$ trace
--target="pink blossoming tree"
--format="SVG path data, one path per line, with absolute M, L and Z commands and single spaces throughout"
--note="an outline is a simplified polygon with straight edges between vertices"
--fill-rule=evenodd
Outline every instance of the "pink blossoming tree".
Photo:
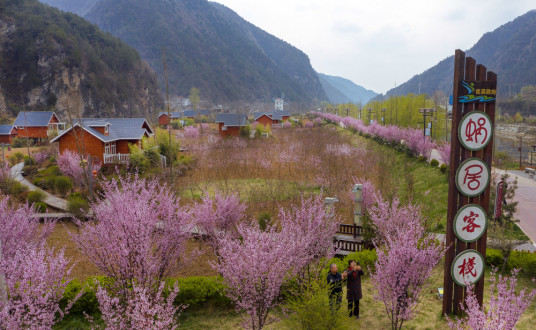
M 192 226 L 189 211 L 179 207 L 177 198 L 166 186 L 152 180 L 146 180 L 136 177 L 132 178 L 124 178 L 101 183 L 103 190 L 102 198 L 91 205 L 92 214 L 90 220 L 86 222 L 77 221 L 79 232 L 70 234 L 83 254 L 97 266 L 101 272 L 115 280 L 120 296 L 127 298 L 130 289 L 135 285 L 153 290 L 157 289 L 161 281 L 175 273 L 184 263 L 186 244 L 191 235 Z
M 106 325 L 106 329 L 116 330 L 129 329 L 176 329 L 178 325 L 176 318 L 182 307 L 177 308 L 173 306 L 173 302 L 178 293 L 178 287 L 174 288 L 167 298 L 163 298 L 163 290 L 164 286 L 162 282 L 157 291 L 154 295 L 146 288 L 135 285 L 129 293 L 126 302 L 121 302 L 119 298 L 109 295 L 106 290 L 99 286 L 97 289 L 96 295 L 99 302 L 103 320 Z
M 375 264 L 375 270 L 371 275 L 371 281 L 376 292 L 374 297 L 384 304 L 386 314 L 390 319 L 392 329 L 401 329 L 404 322 L 414 317 L 422 294 L 425 290 L 433 269 L 438 263 L 445 251 L 445 246 L 435 241 L 431 235 L 426 235 L 419 209 L 414 206 L 401 206 L 396 197 L 391 204 L 381 200 L 369 210 L 373 226 L 377 232 L 377 238 L 374 242 L 378 258 Z
M 66 314 L 74 301 L 73 299 L 64 310 L 60 309 L 59 302 L 68 283 L 68 277 L 70 273 L 69 262 L 64 256 L 63 250 L 57 251 L 46 246 L 46 238 L 53 228 L 55 222 L 47 222 L 41 226 L 38 220 L 33 217 L 34 211 L 26 205 L 16 208 L 9 205 L 9 198 L 2 198 L 0 202 L 0 274 L 4 276 L 7 292 L 0 292 L 0 298 L 7 298 L 6 300 L 0 299 L 0 327 L 8 329 L 29 328 L 50 328 Z
M 245 311 L 249 317 L 247 324 L 252 329 L 262 329 L 266 321 L 269 311 L 277 304 L 282 287 L 293 274 L 294 264 L 296 260 L 294 242 L 288 237 L 281 233 L 276 231 L 275 227 L 268 227 L 264 232 L 256 226 L 241 224 L 237 228 L 237 232 L 240 238 L 226 237 L 220 241 L 218 263 L 213 264 L 213 268 L 221 274 L 227 289 L 227 296 L 232 300 L 239 311 Z
M 193 215 L 197 227 L 201 235 L 206 238 L 205 241 L 214 248 L 217 249 L 217 241 L 222 238 L 229 237 L 236 237 L 236 228 L 239 223 L 244 217 L 244 213 L 246 209 L 246 205 L 240 202 L 239 198 L 236 194 L 232 194 L 225 196 L 217 191 L 213 201 L 208 194 L 203 198 L 202 203 L 197 204 L 193 209 Z
M 497 329 L 502 330 L 509 330 L 514 329 L 521 316 L 524 312 L 531 304 L 536 296 L 536 288 L 529 292 L 524 288 L 516 294 L 517 278 L 519 270 L 513 270 L 510 277 L 499 275 L 497 280 L 495 272 L 492 272 L 490 279 L 490 301 L 480 306 L 474 292 L 474 286 L 467 286 L 466 305 L 460 304 L 462 311 L 468 315 L 454 322 L 448 318 L 448 325 L 453 329 L 493 330 Z
M 84 184 L 87 175 L 84 171 L 84 168 L 81 163 L 80 156 L 75 152 L 68 150 L 67 149 L 57 157 L 57 164 L 60 170 L 63 174 L 68 176 L 72 178 L 76 183 L 80 185 Z M 95 164 L 92 166 L 92 170 L 99 171 L 101 166 L 99 164 Z M 83 159 L 87 161 L 86 157 Z

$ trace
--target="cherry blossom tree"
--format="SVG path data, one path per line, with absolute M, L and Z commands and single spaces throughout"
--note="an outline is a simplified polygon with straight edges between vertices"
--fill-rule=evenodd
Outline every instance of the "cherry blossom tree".
M 308 198 L 301 197 L 301 203 L 298 205 L 292 205 L 288 211 L 283 208 L 279 208 L 279 217 L 281 224 L 281 233 L 294 241 L 297 247 L 295 255 L 300 264 L 295 264 L 299 270 L 313 262 L 323 258 L 332 258 L 335 252 L 333 241 L 340 219 L 327 209 L 322 195 Z
M 63 174 L 68 176 L 72 178 L 76 183 L 80 185 L 84 184 L 86 174 L 80 160 L 80 156 L 75 152 L 68 150 L 67 149 L 57 157 L 57 164 L 60 170 Z M 100 169 L 100 164 L 93 164 L 92 169 L 98 172 Z M 88 160 L 84 158 L 85 162 Z
M 80 231 L 70 234 L 83 254 L 97 266 L 102 273 L 114 279 L 119 291 L 123 298 L 127 297 L 128 291 L 134 284 L 155 290 L 163 279 L 175 273 L 184 262 L 186 243 L 190 237 L 192 228 L 190 212 L 183 207 L 179 207 L 179 201 L 167 187 L 154 180 L 145 180 L 136 177 L 102 182 L 102 198 L 91 205 L 90 221 L 84 222 L 76 221 Z
M 467 286 L 466 293 L 465 305 L 460 303 L 461 309 L 466 315 L 465 317 L 458 319 L 454 322 L 448 318 L 448 325 L 453 329 L 493 330 L 497 329 L 502 330 L 509 330 L 514 329 L 517 323 L 524 312 L 531 304 L 536 296 L 536 288 L 528 292 L 526 287 L 516 293 L 518 269 L 512 271 L 511 277 L 499 275 L 497 281 L 495 270 L 490 277 L 490 297 L 489 302 L 480 306 L 474 292 L 474 286 Z
M 445 143 L 437 147 L 438 152 L 439 152 L 441 163 L 442 161 L 445 165 L 449 166 L 450 161 L 450 157 L 451 147 L 450 143 Z
M 57 251 L 46 246 L 46 238 L 53 229 L 54 221 L 49 221 L 40 226 L 38 219 L 33 217 L 35 211 L 26 205 L 18 207 L 10 206 L 9 199 L 0 197 L 0 272 L 5 278 L 7 292 L 0 295 L 8 299 L 0 299 L 0 328 L 49 328 L 64 316 L 77 298 L 69 303 L 63 311 L 59 307 L 59 302 L 69 281 L 70 268 L 68 268 L 69 260 L 65 258 L 63 250 Z
M 7 329 L 32 328 L 50 328 L 68 312 L 74 301 L 70 302 L 64 311 L 59 307 L 59 303 L 65 289 L 69 282 L 65 277 L 70 275 L 71 268 L 68 268 L 69 260 L 65 258 L 63 250 L 55 251 L 43 245 L 36 248 L 31 248 L 24 251 L 18 250 L 12 258 L 4 258 L 0 263 L 0 272 L 4 272 L 8 294 L 8 301 L 4 305 L 0 300 L 0 324 Z
M 391 322 L 392 329 L 401 329 L 404 322 L 414 317 L 422 294 L 426 289 L 431 272 L 444 254 L 446 248 L 430 235 L 426 234 L 419 208 L 411 205 L 403 207 L 395 197 L 391 204 L 387 202 L 379 200 L 377 204 L 373 206 L 369 212 L 373 225 L 377 232 L 377 238 L 374 242 L 378 257 L 375 263 L 375 269 L 371 275 L 371 281 L 375 290 L 375 299 L 383 302 L 386 313 Z
M 191 126 L 189 126 L 184 128 L 184 137 L 188 139 L 197 139 L 199 136 L 199 129 L 195 127 Z
M 289 280 L 294 273 L 294 264 L 297 260 L 295 242 L 289 237 L 280 232 L 277 232 L 275 227 L 269 226 L 264 232 L 257 226 L 241 224 L 236 228 L 239 238 L 225 237 L 219 241 L 219 251 L 218 262 L 211 265 L 221 274 L 227 289 L 227 295 L 234 303 L 238 311 L 245 311 L 249 317 L 247 324 L 252 329 L 262 329 L 266 321 L 269 312 L 278 302 L 282 286 Z
M 173 302 L 179 291 L 178 287 L 174 288 L 167 298 L 163 297 L 164 282 L 163 281 L 154 295 L 150 293 L 148 289 L 137 285 L 133 286 L 132 291 L 129 291 L 126 303 L 122 303 L 119 298 L 109 295 L 105 289 L 98 285 L 96 294 L 102 314 L 102 318 L 107 328 L 112 330 L 131 329 L 174 329 L 178 327 L 176 319 L 182 307 L 177 308 L 173 306 Z
M 8 162 L 3 162 L 5 163 L 0 163 L 0 182 L 4 182 L 11 178 L 11 169 Z
M 236 234 L 236 227 L 240 221 L 244 218 L 244 213 L 246 209 L 246 205 L 240 202 L 239 197 L 235 194 L 230 194 L 226 196 L 217 191 L 213 201 L 207 193 L 201 203 L 197 204 L 193 209 L 193 216 L 199 232 L 206 238 L 206 242 L 214 248 L 217 249 L 217 241 L 222 238 L 230 236 L 235 238 Z

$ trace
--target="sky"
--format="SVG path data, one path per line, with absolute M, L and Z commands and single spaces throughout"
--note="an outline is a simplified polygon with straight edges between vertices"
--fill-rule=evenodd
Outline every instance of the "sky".
M 431 67 L 454 53 L 455 49 L 469 50 L 484 33 L 491 31 L 536 7 L 535 0 L 355 0 L 214 0 L 225 5 L 253 24 L 300 49 L 308 55 L 315 70 L 321 73 L 347 78 L 360 85 L 379 93 L 383 93 Z

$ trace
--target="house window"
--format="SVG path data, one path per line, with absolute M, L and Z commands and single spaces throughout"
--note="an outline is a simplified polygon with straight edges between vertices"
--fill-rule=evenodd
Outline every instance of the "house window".
M 105 134 L 108 134 L 109 132 L 109 125 L 106 125 L 105 128 L 104 132 L 105 130 Z
M 111 142 L 109 143 L 105 143 L 105 154 L 116 154 L 116 144 L 115 142 Z

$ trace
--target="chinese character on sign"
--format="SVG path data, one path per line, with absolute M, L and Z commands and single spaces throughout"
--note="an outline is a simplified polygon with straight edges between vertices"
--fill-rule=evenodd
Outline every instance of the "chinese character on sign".
M 467 187 L 471 190 L 477 190 L 480 186 L 481 173 L 483 172 L 483 167 L 480 165 L 476 164 L 474 165 L 468 166 L 465 170 L 464 184 L 467 184 Z
M 463 259 L 463 264 L 457 267 L 460 268 L 459 274 L 463 276 L 467 275 L 471 275 L 476 278 L 477 274 L 475 268 L 475 257 L 471 257 L 473 258 Z
M 488 131 L 486 127 L 486 119 L 482 117 L 477 120 L 477 123 L 471 119 L 469 119 L 469 121 L 466 127 L 466 142 L 473 142 L 478 143 L 478 137 L 484 135 L 483 139 L 481 139 L 481 144 L 483 144 L 487 139 L 488 135 Z
M 473 233 L 477 228 L 481 228 L 481 226 L 475 223 L 475 222 L 479 216 L 478 214 L 475 214 L 472 210 L 469 215 L 464 217 L 463 220 L 466 224 L 467 222 L 467 226 L 463 227 L 462 230 L 464 230 L 470 233 Z

